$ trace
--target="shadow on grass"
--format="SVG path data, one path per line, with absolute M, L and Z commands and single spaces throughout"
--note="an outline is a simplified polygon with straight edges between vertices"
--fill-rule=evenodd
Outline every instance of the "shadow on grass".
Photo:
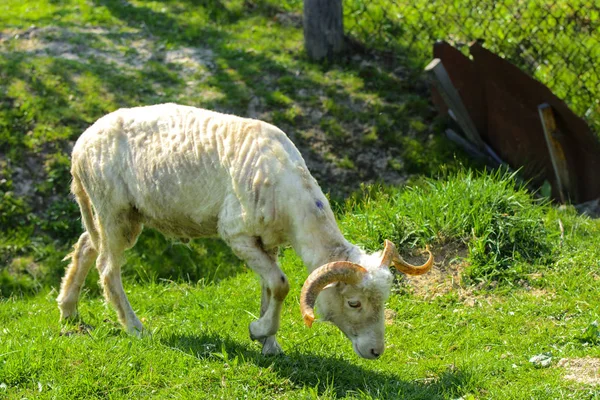
M 445 398 L 449 395 L 460 398 L 463 389 L 471 379 L 470 373 L 458 370 L 447 371 L 434 378 L 418 381 L 409 381 L 401 379 L 390 373 L 369 370 L 337 357 L 325 357 L 312 354 L 301 353 L 296 351 L 273 357 L 263 356 L 260 351 L 250 344 L 243 344 L 216 334 L 201 334 L 197 335 L 173 335 L 160 341 L 162 344 L 202 360 L 221 360 L 227 362 L 237 358 L 237 363 L 251 363 L 263 368 L 268 368 L 297 385 L 317 389 L 319 395 L 333 392 L 338 398 L 353 393 L 366 393 L 380 399 L 414 398 L 431 399 Z M 375 364 L 382 361 L 372 361 Z
M 334 200 L 341 200 L 359 189 L 362 182 L 390 181 L 399 182 L 402 176 L 416 173 L 430 176 L 462 163 L 469 164 L 466 158 L 456 158 L 457 147 L 442 136 L 433 136 L 434 109 L 430 106 L 428 85 L 421 77 L 416 54 L 408 49 L 399 49 L 403 57 L 397 58 L 375 54 L 355 43 L 345 58 L 329 64 L 311 63 L 301 49 L 294 50 L 285 62 L 280 54 L 291 50 L 264 43 L 264 38 L 251 43 L 242 37 L 250 47 L 236 46 L 237 37 L 233 33 L 247 19 L 249 24 L 256 24 L 257 17 L 264 18 L 264 25 L 280 20 L 274 16 L 281 12 L 259 2 L 253 7 L 246 3 L 243 11 L 222 11 L 223 3 L 210 1 L 186 2 L 192 6 L 198 5 L 208 13 L 220 9 L 222 26 L 212 23 L 188 24 L 178 14 L 164 15 L 143 6 L 138 15 L 137 7 L 113 0 L 95 0 L 97 4 L 107 7 L 113 16 L 134 28 L 142 26 L 161 41 L 170 45 L 209 48 L 214 56 L 214 66 L 204 82 L 223 95 L 216 99 L 204 99 L 201 90 L 191 104 L 229 113 L 262 118 L 282 128 L 299 148 L 310 167 L 312 173 Z M 339 73 L 359 78 L 361 89 L 349 87 L 334 77 Z M 278 102 L 278 94 L 283 94 L 291 102 Z M 372 103 L 361 95 L 380 100 Z M 287 26 L 278 34 L 285 34 Z
M 419 119 L 434 116 L 425 96 L 426 87 L 422 80 L 415 78 L 416 71 L 367 54 L 361 55 L 358 60 L 348 58 L 336 64 L 322 65 L 310 64 L 301 51 L 291 57 L 291 63 L 282 62 L 277 55 L 288 50 L 258 40 L 257 47 L 266 46 L 268 51 L 259 51 L 235 45 L 236 39 L 231 32 L 246 17 L 250 24 L 256 24 L 256 17 L 263 17 L 265 26 L 272 23 L 275 11 L 267 7 L 253 7 L 231 10 L 218 0 L 166 1 L 170 12 L 159 12 L 149 7 L 118 0 L 93 0 L 96 6 L 106 8 L 112 16 L 126 26 L 141 30 L 151 42 L 145 50 L 153 55 L 142 68 L 124 73 L 120 67 L 91 56 L 73 60 L 36 53 L 13 51 L 0 55 L 2 66 L 0 90 L 6 90 L 18 82 L 23 82 L 30 96 L 16 100 L 12 95 L 0 99 L 0 104 L 6 103 L 11 110 L 0 116 L 10 128 L 10 135 L 0 133 L 0 148 L 26 150 L 32 132 L 49 151 L 67 151 L 66 141 L 75 139 L 90 123 L 115 108 L 177 100 L 179 94 L 186 90 L 186 81 L 172 71 L 178 67 L 159 57 L 164 47 L 175 48 L 182 46 L 212 50 L 214 64 L 201 80 L 220 94 L 215 99 L 205 98 L 201 91 L 187 99 L 190 104 L 247 116 L 252 99 L 260 99 L 259 111 L 270 114 L 270 120 L 288 133 L 317 168 L 312 172 L 319 181 L 327 181 L 335 197 L 341 197 L 357 189 L 361 181 L 379 179 L 372 157 L 358 157 L 363 151 L 365 135 L 371 134 L 368 147 L 379 147 L 385 152 L 420 154 L 416 169 L 427 169 L 427 154 L 421 155 L 420 146 L 407 147 L 406 132 L 412 129 L 411 119 Z M 373 107 L 367 101 L 358 99 L 334 78 L 326 82 L 320 79 L 319 73 L 326 74 L 332 71 L 351 71 L 364 82 L 362 93 L 389 100 L 387 104 Z M 323 136 L 315 140 L 328 142 L 327 154 L 313 152 L 315 139 L 297 134 L 315 129 L 323 131 Z M 274 93 L 282 93 L 300 108 L 295 110 L 288 102 L 279 102 Z M 351 167 L 336 167 L 331 160 L 354 160 Z M 185 18 L 187 9 L 203 15 L 205 19 Z M 64 24 L 59 18 L 55 25 L 71 28 L 86 28 L 72 23 Z M 323 116 L 302 114 L 304 109 L 317 109 Z M 79 34 L 91 41 L 94 33 Z M 111 32 L 105 37 L 118 41 Z M 64 132 L 58 138 L 53 132 L 57 130 Z M 312 70 L 312 75 L 303 70 Z
M 363 49 L 333 64 L 314 64 L 300 51 L 293 55 L 291 64 L 281 63 L 277 54 L 287 50 L 267 44 L 269 51 L 260 51 L 232 45 L 236 40 L 226 26 L 231 24 L 229 29 L 235 29 L 235 24 L 247 17 L 252 25 L 257 22 L 250 19 L 257 16 L 265 18 L 265 24 L 270 23 L 279 11 L 269 7 L 247 3 L 243 11 L 230 11 L 219 1 L 189 1 L 183 3 L 208 15 L 214 15 L 210 23 L 191 24 L 175 13 L 170 14 L 159 13 L 146 6 L 137 6 L 117 0 L 94 0 L 96 5 L 106 7 L 113 16 L 133 28 L 143 28 L 161 41 L 171 45 L 210 48 L 215 56 L 215 68 L 205 82 L 225 95 L 217 100 L 203 100 L 200 92 L 198 99 L 204 107 L 246 116 L 252 100 L 258 98 L 264 103 L 258 107 L 271 115 L 270 121 L 285 131 L 318 168 L 312 172 L 318 180 L 338 183 L 331 188 L 335 196 L 343 196 L 357 189 L 361 181 L 378 179 L 372 160 L 358 157 L 363 151 L 365 132 L 376 133 L 376 139 L 368 143 L 368 147 L 382 147 L 388 151 L 405 147 L 408 132 L 421 122 L 422 117 L 433 119 L 433 110 L 429 104 L 427 84 L 420 77 L 421 71 L 415 68 L 414 56 L 407 48 L 403 54 L 406 65 L 393 58 L 374 56 Z M 346 87 L 335 80 L 323 81 L 320 76 L 332 71 L 350 71 L 361 79 L 364 85 L 360 91 L 386 101 L 384 105 L 372 107 L 368 101 L 358 100 Z M 332 144 L 328 149 L 330 159 L 311 151 L 310 142 L 315 140 L 296 134 L 315 128 L 323 131 L 326 141 Z M 324 112 L 320 118 L 294 112 L 288 104 L 280 104 L 273 97 L 273 92 L 281 92 L 302 109 L 316 108 Z M 345 157 L 354 160 L 356 169 L 346 174 L 337 167 L 334 175 L 331 158 L 341 160 Z M 433 149 L 422 149 L 414 134 L 411 140 L 412 147 L 406 150 L 413 156 Z M 427 164 L 428 154 L 422 154 L 413 170 L 436 168 Z M 307 74 L 307 69 L 320 74 Z M 433 171 L 418 171 L 429 174 Z M 256 47 L 265 45 L 257 42 Z
M 172 242 L 157 231 L 145 229 L 136 245 L 128 252 L 127 263 L 128 272 L 124 271 L 129 278 L 140 278 L 144 281 L 151 282 L 157 282 L 162 279 L 179 281 L 196 282 L 203 280 L 205 284 L 215 283 L 226 278 L 232 277 L 245 270 L 244 266 L 245 262 L 236 257 L 228 246 L 221 239 L 198 239 L 186 244 Z
M 53 18 L 37 20 L 37 24 L 64 28 L 45 33 L 58 34 L 61 44 L 70 44 L 68 57 L 50 46 L 46 50 L 30 51 L 14 48 L 0 54 L 0 149 L 14 165 L 22 165 L 25 159 L 39 159 L 41 164 L 59 157 L 67 160 L 70 145 L 93 121 L 115 108 L 174 101 L 183 96 L 192 105 L 248 116 L 251 102 L 259 98 L 258 113 L 269 115 L 266 119 L 286 131 L 304 154 L 316 179 L 331 193 L 332 199 L 341 199 L 359 187 L 360 182 L 379 180 L 381 168 L 375 169 L 377 156 L 360 157 L 374 148 L 380 149 L 372 154 L 404 157 L 404 166 L 410 167 L 408 153 L 415 155 L 413 172 L 420 167 L 427 174 L 427 159 L 436 159 L 439 165 L 445 162 L 440 156 L 430 157 L 414 137 L 407 139 L 404 134 L 410 129 L 411 118 L 431 117 L 430 107 L 422 95 L 425 85 L 410 72 L 395 74 L 396 65 L 369 55 L 323 66 L 310 63 L 300 51 L 282 61 L 281 53 L 290 51 L 262 38 L 256 40 L 258 51 L 237 45 L 233 30 L 248 18 L 248 24 L 272 24 L 279 10 L 257 6 L 232 10 L 218 0 L 164 1 L 169 12 L 159 12 L 144 4 L 115 0 L 92 0 L 97 7 L 105 7 L 121 26 L 135 28 L 134 32 L 122 32 L 123 37 L 134 36 L 147 47 L 138 49 L 152 55 L 141 64 L 127 69 L 121 66 L 136 49 L 128 48 L 119 64 L 98 56 L 93 48 L 77 54 L 88 40 L 99 47 L 107 40 L 120 49 L 120 30 L 89 29 L 89 23 L 75 24 L 62 9 Z M 46 223 L 35 225 L 35 232 L 27 237 L 27 243 L 0 245 L 0 259 L 9 262 L 24 254 L 36 254 L 36 261 L 47 262 L 50 249 L 64 253 L 46 264 L 53 272 L 39 281 L 44 284 L 56 284 L 66 264 L 58 262 L 81 232 L 79 214 L 68 194 L 69 180 L 67 163 L 62 163 L 61 175 L 55 177 L 57 169 L 47 168 L 29 172 L 31 191 L 22 196 L 32 207 L 31 213 Z M 179 74 L 181 66 L 161 58 L 166 49 L 181 47 L 210 50 L 210 64 L 196 76 Z M 209 266 L 198 268 L 198 258 L 186 249 L 172 248 L 165 242 L 150 240 L 168 251 L 145 265 L 193 265 L 192 281 L 211 274 Z M 352 71 L 363 83 L 360 89 L 348 89 L 336 79 L 320 79 L 324 74 Z M 176 267 L 154 275 L 148 270 L 144 276 L 187 280 L 184 268 Z M 353 90 L 388 102 L 380 106 L 373 106 L 353 95 Z M 196 81 L 219 95 L 211 98 L 188 84 Z M 345 169 L 336 165 L 334 160 L 351 160 L 352 169 Z M 143 264 L 144 250 L 149 248 L 142 246 L 133 251 Z M 185 13 L 191 10 L 207 17 L 187 18 Z M 322 137 L 314 138 L 303 134 L 322 130 Z M 366 128 L 374 137 L 363 143 Z M 45 192 L 38 189 L 47 181 Z M 290 99 L 281 102 L 281 94 Z M 408 139 L 414 146 L 404 146 Z M 427 149 L 431 153 L 440 149 Z

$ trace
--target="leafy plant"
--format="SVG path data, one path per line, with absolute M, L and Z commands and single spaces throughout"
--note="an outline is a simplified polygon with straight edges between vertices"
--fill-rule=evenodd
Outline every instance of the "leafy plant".
M 580 342 L 587 343 L 594 345 L 600 344 L 600 329 L 598 325 L 598 321 L 593 321 L 586 327 L 583 333 L 579 338 Z

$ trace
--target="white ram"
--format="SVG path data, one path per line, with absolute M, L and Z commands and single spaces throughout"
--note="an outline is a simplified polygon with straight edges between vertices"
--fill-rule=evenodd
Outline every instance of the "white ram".
M 276 354 L 282 351 L 274 336 L 279 328 L 282 303 L 289 290 L 288 280 L 277 263 L 278 247 L 290 243 L 311 272 L 302 289 L 301 309 L 305 323 L 310 326 L 314 318 L 313 308 L 318 297 L 318 308 L 322 318 L 335 324 L 352 342 L 354 351 L 363 358 L 376 358 L 384 352 L 384 303 L 390 292 L 392 275 L 388 268 L 391 263 L 406 273 L 415 274 L 426 272 L 432 266 L 433 256 L 421 267 L 404 264 L 391 242 L 386 242 L 385 252 L 370 255 L 348 242 L 340 232 L 327 199 L 310 173 L 299 151 L 282 131 L 267 123 L 175 104 L 163 104 L 153 106 L 121 109 L 102 117 L 82 134 L 72 152 L 72 190 L 80 207 L 85 230 L 75 246 L 57 299 L 62 319 L 75 317 L 81 288 L 91 266 L 96 262 L 106 299 L 115 307 L 120 321 L 131 334 L 142 334 L 143 326 L 132 309 L 123 289 L 120 273 L 124 251 L 134 245 L 144 226 L 151 227 L 170 237 L 193 238 L 218 235 L 231 247 L 232 251 L 260 276 L 262 289 L 260 318 L 250 324 L 250 336 L 263 343 L 263 354 Z

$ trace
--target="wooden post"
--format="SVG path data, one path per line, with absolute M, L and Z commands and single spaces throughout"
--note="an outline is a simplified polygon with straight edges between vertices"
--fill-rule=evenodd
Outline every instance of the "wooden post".
M 491 148 L 484 143 L 484 149 L 479 149 L 470 141 L 464 138 L 464 136 L 460 135 L 450 128 L 445 130 L 446 137 L 463 149 L 468 154 L 475 159 L 482 161 L 488 166 L 494 168 L 502 166 L 509 169 L 511 168 L 502 160 L 499 157 Z
M 552 107 L 545 103 L 538 106 L 538 111 L 542 124 L 543 130 L 554 171 L 558 188 L 559 195 L 562 203 L 566 202 L 567 198 L 573 199 L 574 195 L 569 177 L 568 166 L 564 152 L 558 138 L 561 135 L 557 128 Z
M 343 15 L 342 0 L 304 0 L 304 13 L 303 17 L 305 49 L 309 57 L 314 60 L 332 59 L 343 51 L 344 38 L 343 23 Z
M 454 86 L 440 59 L 436 58 L 428 64 L 425 70 L 430 77 L 432 82 L 443 99 L 449 109 L 449 113 L 457 122 L 468 139 L 482 152 L 485 148 L 485 144 L 481 138 L 478 131 L 467 110 L 458 92 Z

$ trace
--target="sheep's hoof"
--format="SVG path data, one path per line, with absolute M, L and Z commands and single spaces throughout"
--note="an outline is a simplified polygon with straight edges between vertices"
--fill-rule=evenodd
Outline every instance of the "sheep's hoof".
M 63 324 L 68 323 L 77 322 L 81 319 L 76 309 L 74 312 L 67 313 L 63 313 L 61 309 L 61 314 L 59 320 L 60 323 Z
M 250 336 L 252 340 L 256 340 L 262 342 L 266 338 L 272 336 L 276 334 L 277 330 L 275 327 L 275 329 L 271 326 L 267 329 L 263 329 L 264 323 L 260 320 L 256 321 L 250 322 L 249 330 Z
M 278 343 L 275 336 L 270 336 L 260 342 L 262 342 L 263 343 L 262 354 L 266 356 L 275 356 L 279 355 L 283 353 L 282 349 Z
M 274 334 L 268 335 L 259 336 L 252 332 L 256 330 L 256 328 L 258 321 L 254 321 L 254 322 L 250 324 L 249 330 L 251 339 L 259 342 L 263 345 L 262 354 L 266 356 L 273 356 L 278 355 L 283 353 L 282 349 L 278 343 Z
M 144 329 L 143 325 L 142 324 L 138 322 L 137 324 L 127 327 L 127 333 L 138 338 L 150 337 L 151 333 L 148 329 Z
M 254 334 L 252 329 L 253 323 L 251 323 L 249 327 L 249 335 L 251 339 L 251 340 L 256 341 L 261 341 L 259 340 L 264 339 L 264 337 L 260 337 Z
M 75 321 L 79 319 L 77 307 L 77 303 L 72 303 L 58 302 L 60 313 L 60 321 Z
M 65 312 L 61 307 L 60 311 L 61 311 L 60 315 L 59 322 L 62 327 L 71 327 L 84 323 L 81 316 L 76 308 L 74 308 L 68 312 Z

